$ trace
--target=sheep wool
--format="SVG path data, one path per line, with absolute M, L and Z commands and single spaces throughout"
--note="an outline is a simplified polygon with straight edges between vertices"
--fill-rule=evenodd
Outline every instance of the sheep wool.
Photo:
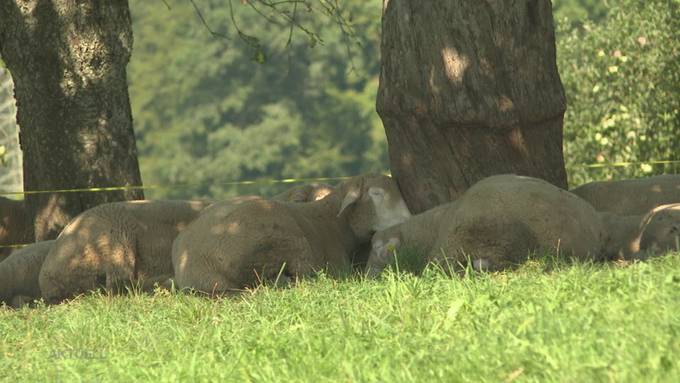
M 680 175 L 662 175 L 645 178 L 613 181 L 601 181 L 588 183 L 572 189 L 571 192 L 582 198 L 594 206 L 597 211 L 609 212 L 621 215 L 643 215 L 658 206 L 673 203 L 680 203 Z
M 28 302 L 41 296 L 38 280 L 41 267 L 48 252 L 54 244 L 55 240 L 49 240 L 32 244 L 15 251 L 6 259 L 0 263 L 0 302 L 4 302 L 16 307 Z
M 236 206 L 219 203 L 202 213 L 174 242 L 172 254 L 176 284 L 180 287 L 218 295 L 240 291 L 268 280 L 289 281 L 324 269 L 333 275 L 345 273 L 350 268 L 351 256 L 360 245 L 369 241 L 373 232 L 404 221 L 411 215 L 395 182 L 391 178 L 380 175 L 365 175 L 351 178 L 334 189 L 324 198 L 309 203 L 292 203 L 270 200 L 252 200 Z
M 172 275 L 171 247 L 174 239 L 211 202 L 203 201 L 152 201 L 145 200 L 109 203 L 100 205 L 83 212 L 71 221 L 59 235 L 46 257 L 39 275 L 39 284 L 42 296 L 47 302 L 54 302 L 101 287 L 111 290 L 133 283 L 142 283 L 146 280 Z
M 376 274 L 388 263 L 389 251 L 395 247 L 409 245 L 421 250 L 428 261 L 438 263 L 446 269 L 461 268 L 470 262 L 475 269 L 498 270 L 522 263 L 532 251 L 552 251 L 576 258 L 599 259 L 604 258 L 604 244 L 605 230 L 600 218 L 591 205 L 574 195 L 542 180 L 509 174 L 488 177 L 474 184 L 457 200 L 417 215 L 401 225 L 375 234 L 373 241 L 373 248 L 369 263 L 368 274 Z

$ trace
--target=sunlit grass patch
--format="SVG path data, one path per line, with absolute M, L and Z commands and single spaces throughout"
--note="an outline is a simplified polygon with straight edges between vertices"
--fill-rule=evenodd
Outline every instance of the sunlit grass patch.
M 467 273 L 450 277 L 436 268 L 426 267 L 419 275 L 392 268 L 375 280 L 354 276 L 338 281 L 322 275 L 287 288 L 264 286 L 236 297 L 213 299 L 181 293 L 163 292 L 122 296 L 87 294 L 67 304 L 15 310 L 0 308 L 0 358 L 3 369 L 0 379 L 11 381 L 284 381 L 544 381 L 673 381 L 679 374 L 680 339 L 680 254 L 674 254 L 631 265 L 550 262 L 544 259 L 533 259 L 515 270 L 493 273 Z

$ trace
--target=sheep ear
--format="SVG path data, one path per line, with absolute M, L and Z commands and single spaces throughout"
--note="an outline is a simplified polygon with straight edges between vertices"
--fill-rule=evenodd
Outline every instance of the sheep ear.
M 343 200 L 339 211 L 338 216 L 339 217 L 347 207 L 354 203 L 359 199 L 360 195 L 360 188 L 353 188 L 349 190 L 349 191 L 346 195 Z

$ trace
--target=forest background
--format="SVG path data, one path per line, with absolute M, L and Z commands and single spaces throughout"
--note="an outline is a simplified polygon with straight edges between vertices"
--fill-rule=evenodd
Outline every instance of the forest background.
M 221 38 L 212 35 L 190 1 L 130 1 L 135 44 L 127 75 L 141 170 L 148 198 L 225 198 L 238 194 L 270 195 L 291 186 L 279 183 L 234 184 L 234 181 L 347 176 L 370 171 L 388 172 L 387 145 L 382 124 L 374 108 L 380 69 L 380 1 L 346 0 L 342 5 L 343 16 L 352 23 L 352 29 L 344 29 L 319 13 L 298 12 L 299 22 L 318 34 L 314 37 L 267 22 L 257 11 L 236 1 L 231 9 L 219 0 L 195 0 L 205 22 Z M 558 65 L 569 103 L 564 125 L 565 160 L 570 186 L 601 179 L 638 177 L 652 174 L 679 173 L 680 164 L 656 161 L 680 161 L 680 51 L 678 2 L 659 0 L 552 0 L 557 30 Z M 11 130 L 11 89 L 0 86 L 0 146 L 0 191 L 22 190 L 15 131 Z M 238 36 L 237 29 L 251 40 L 249 44 Z

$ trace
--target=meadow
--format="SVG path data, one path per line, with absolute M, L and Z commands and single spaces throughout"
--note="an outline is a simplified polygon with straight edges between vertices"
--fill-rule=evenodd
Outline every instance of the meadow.
M 320 275 L 289 288 L 260 287 L 231 298 L 212 299 L 179 292 L 158 291 L 152 295 L 136 293 L 117 297 L 94 292 L 65 304 L 19 309 L 0 308 L 0 380 L 10 382 L 231 381 L 460 382 L 673 382 L 680 374 L 680 252 L 633 264 L 587 264 L 541 259 L 531 260 L 516 270 L 496 273 L 469 273 L 451 277 L 430 266 L 419 275 L 392 269 L 374 280 L 356 275 L 339 281 Z

